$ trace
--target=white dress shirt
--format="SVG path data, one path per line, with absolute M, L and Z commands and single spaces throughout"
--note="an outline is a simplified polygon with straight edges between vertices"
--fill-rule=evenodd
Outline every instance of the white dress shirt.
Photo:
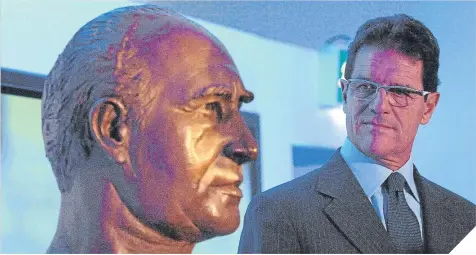
M 380 164 L 375 160 L 365 155 L 347 138 L 346 139 L 340 151 L 343 158 L 352 171 L 375 210 L 383 225 L 386 229 L 386 218 L 388 193 L 387 188 L 382 185 L 393 171 Z M 413 163 L 411 157 L 400 169 L 396 170 L 403 175 L 408 185 L 406 185 L 406 189 L 404 190 L 405 198 L 409 206 L 416 216 L 418 220 L 420 228 L 420 232 L 422 233 L 422 226 L 420 201 L 414 179 L 413 172 Z

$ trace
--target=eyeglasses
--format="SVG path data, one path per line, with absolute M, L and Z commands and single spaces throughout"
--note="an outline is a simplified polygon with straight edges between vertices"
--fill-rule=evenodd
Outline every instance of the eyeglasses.
M 389 103 L 394 106 L 403 107 L 411 105 L 415 100 L 419 96 L 423 96 L 425 101 L 427 97 L 431 92 L 421 90 L 417 90 L 409 87 L 401 86 L 390 85 L 388 86 L 379 84 L 371 81 L 360 79 L 340 79 L 340 81 L 348 86 L 349 94 L 354 97 L 362 101 L 370 102 L 376 98 L 377 93 L 381 88 L 384 89 L 389 97 Z

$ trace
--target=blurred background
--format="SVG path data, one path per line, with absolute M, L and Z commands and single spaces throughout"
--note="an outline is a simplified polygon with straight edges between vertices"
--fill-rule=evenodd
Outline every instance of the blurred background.
M 76 31 L 87 22 L 100 14 L 121 6 L 151 3 L 180 12 L 202 25 L 222 41 L 232 55 L 246 87 L 254 92 L 256 100 L 242 108 L 248 124 L 259 141 L 261 154 L 257 162 L 245 166 L 244 197 L 240 206 L 243 215 L 252 195 L 293 179 L 323 164 L 342 143 L 346 136 L 345 122 L 337 80 L 341 75 L 347 56 L 345 50 L 360 25 L 370 18 L 401 13 L 410 15 L 421 21 L 432 30 L 440 45 L 440 102 L 430 123 L 420 128 L 414 145 L 413 158 L 421 173 L 429 179 L 459 194 L 475 203 L 476 199 L 476 79 L 476 2 L 380 1 L 365 2 L 325 1 L 306 2 L 214 1 L 198 2 L 182 1 L 104 1 L 2 0 L 0 21 L 2 82 L 1 107 L 1 253 L 45 253 L 55 231 L 59 212 L 60 194 L 48 161 L 45 156 L 41 133 L 40 100 L 44 77 L 48 74 L 58 56 Z M 199 243 L 193 253 L 236 253 L 241 230 L 242 225 L 234 234 Z

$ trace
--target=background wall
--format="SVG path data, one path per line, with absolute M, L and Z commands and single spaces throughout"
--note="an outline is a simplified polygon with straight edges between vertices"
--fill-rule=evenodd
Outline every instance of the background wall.
M 315 146 L 336 149 L 346 137 L 344 117 L 339 105 L 332 108 L 322 108 L 317 96 L 324 85 L 317 74 L 326 63 L 319 62 L 319 54 L 327 39 L 338 34 L 353 36 L 358 26 L 370 18 L 404 12 L 421 20 L 432 30 L 439 41 L 441 50 L 440 86 L 441 100 L 430 124 L 421 128 L 415 144 L 413 157 L 421 172 L 430 179 L 476 203 L 476 150 L 473 145 L 476 140 L 476 78 L 474 74 L 476 69 L 476 2 L 353 2 L 220 2 L 208 3 L 158 2 L 157 4 L 182 12 L 206 27 L 223 42 L 236 62 L 246 87 L 255 93 L 257 100 L 245 106 L 243 110 L 258 113 L 261 119 L 262 190 L 265 190 L 292 179 L 294 175 L 292 145 Z M 44 157 L 39 124 L 39 101 L 15 104 L 2 96 L 2 232 L 3 252 L 44 252 L 55 230 L 59 203 L 59 193 L 49 165 Z M 120 6 L 139 3 L 122 1 L 59 1 L 5 0 L 1 2 L 0 30 L 1 34 L 1 47 L 0 64 L 4 67 L 42 74 L 48 73 L 57 57 L 77 29 L 85 23 L 99 14 Z M 240 235 L 238 230 L 234 235 L 215 239 L 198 245 L 194 253 L 235 253 Z M 4 141 L 15 148 L 16 153 L 4 152 Z M 14 159 L 28 165 L 11 165 Z M 26 116 L 25 123 L 14 119 L 20 116 Z M 22 132 L 32 132 L 33 136 L 24 136 Z

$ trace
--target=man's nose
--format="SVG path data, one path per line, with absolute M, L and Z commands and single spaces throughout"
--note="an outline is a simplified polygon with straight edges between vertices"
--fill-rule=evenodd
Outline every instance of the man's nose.
M 380 88 L 376 93 L 376 94 L 373 100 L 369 103 L 369 107 L 372 112 L 377 113 L 385 113 L 390 111 L 391 107 L 389 101 L 389 96 L 386 90 L 382 88 Z
M 256 160 L 258 155 L 258 147 L 256 139 L 253 136 L 250 130 L 243 119 L 241 115 L 236 118 L 238 121 L 232 123 L 229 131 L 233 138 L 224 148 L 224 155 L 231 159 L 235 162 L 240 165 L 250 161 Z

